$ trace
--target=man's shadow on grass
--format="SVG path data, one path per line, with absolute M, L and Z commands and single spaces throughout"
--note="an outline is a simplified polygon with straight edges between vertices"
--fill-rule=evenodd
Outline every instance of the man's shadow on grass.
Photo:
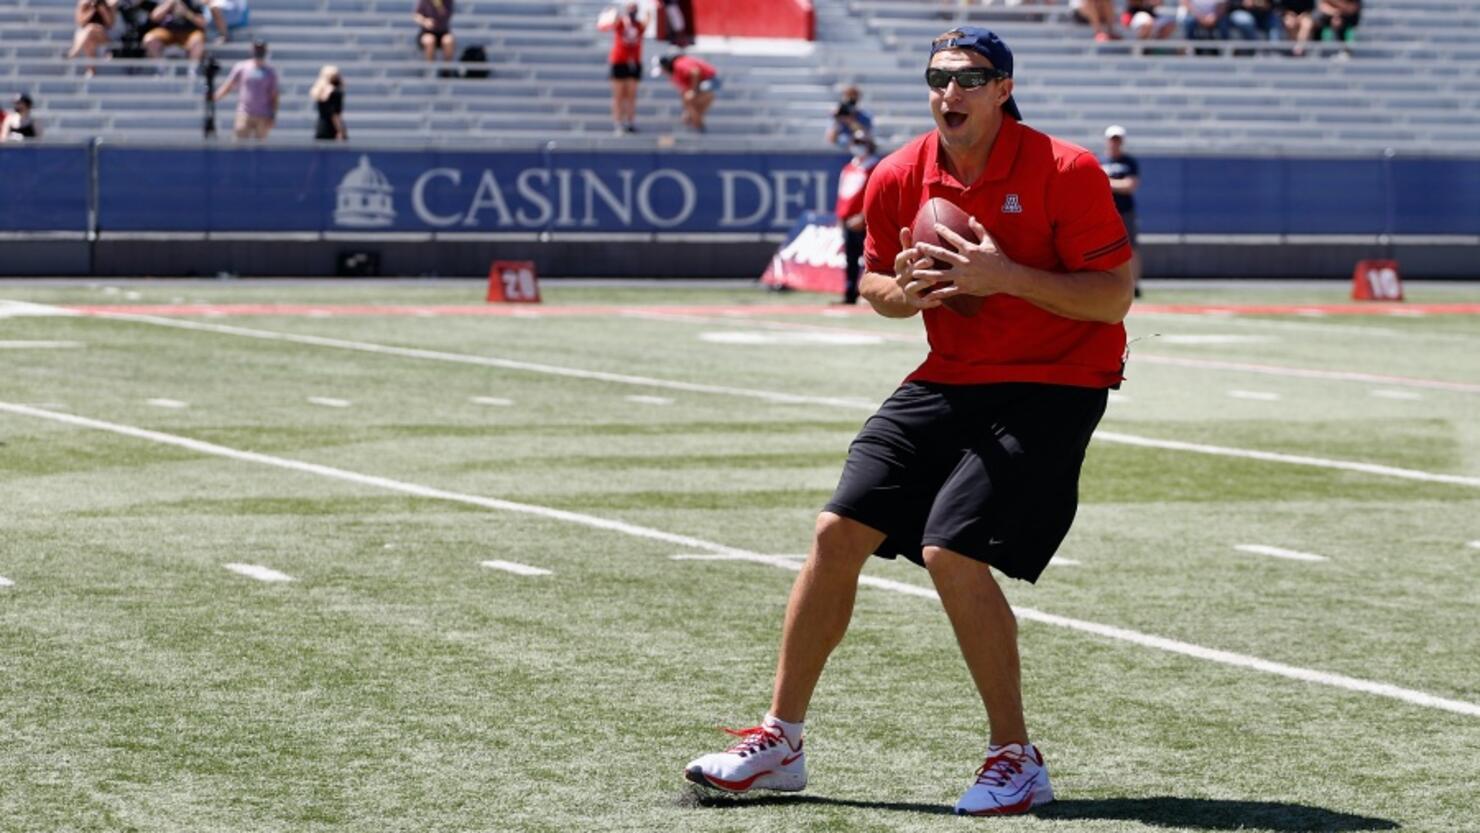
M 1390 820 L 1339 812 L 1308 805 L 1281 802 L 1224 800 L 1163 796 L 1159 797 L 1062 800 L 1031 810 L 1032 815 L 1048 820 L 1106 820 L 1135 821 L 1146 825 L 1214 831 L 1273 831 L 1277 833 L 1341 833 L 1400 829 L 1400 825 Z M 884 802 L 828 798 L 824 796 L 771 794 L 753 797 L 732 797 L 721 795 L 706 795 L 691 791 L 681 795 L 676 803 L 682 806 L 724 809 L 754 807 L 807 805 L 845 807 L 933 815 L 952 815 L 952 805 L 907 802 Z

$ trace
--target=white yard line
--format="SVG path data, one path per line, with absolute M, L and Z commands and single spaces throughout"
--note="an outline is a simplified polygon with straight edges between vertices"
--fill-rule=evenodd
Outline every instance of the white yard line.
M 545 569 L 519 563 L 500 560 L 486 560 L 481 562 L 482 566 L 523 576 L 540 576 L 553 575 L 550 570 Z
M 0 587 L 9 587 L 14 586 L 14 582 L 7 578 L 0 576 Z
M 1234 544 L 1234 549 L 1247 553 L 1291 560 L 1311 562 L 1324 562 L 1330 560 L 1326 557 L 1272 546 L 1253 544 Z
M 638 386 L 750 398 L 781 404 L 814 404 L 860 411 L 874 411 L 879 403 L 859 399 L 810 396 L 762 390 L 692 383 L 479 356 L 383 345 L 149 316 L 108 313 L 99 313 L 97 317 L 138 322 L 183 329 L 222 333 L 272 341 L 281 341 L 423 359 L 493 367 Z M 1110 442 L 1222 456 L 1242 457 L 1264 461 L 1355 471 L 1374 475 L 1480 487 L 1480 477 L 1437 474 L 1374 464 L 1220 447 L 1143 437 L 1100 430 L 1094 438 Z
M 1424 379 L 1360 372 L 1325 370 L 1273 365 L 1145 354 L 1132 351 L 1131 364 L 1139 362 L 1153 364 L 1202 369 L 1238 371 L 1273 376 L 1371 383 L 1471 393 L 1480 393 L 1480 384 Z
M 258 565 L 235 563 L 230 563 L 223 565 L 226 569 L 238 574 L 264 582 L 287 582 L 293 580 L 291 576 L 270 568 Z
M 658 405 L 670 405 L 675 401 L 671 398 L 646 395 L 629 395 L 624 397 L 625 400 L 631 402 L 639 404 Z
M 1480 540 L 1476 540 L 1468 542 L 1468 546 L 1475 549 L 1480 550 Z
M 500 397 L 480 396 L 473 396 L 469 401 L 476 404 L 491 406 L 511 406 L 514 402 L 510 399 Z
M 1474 393 L 1480 393 L 1480 384 L 1434 380 L 1361 372 L 1330 370 L 1150 354 L 1132 349 L 1131 364 L 1139 363 L 1248 373 L 1284 377 L 1374 383 Z M 923 333 L 878 332 L 874 330 L 752 318 L 744 323 L 746 327 L 772 329 L 784 331 L 841 332 L 872 336 L 891 342 L 925 344 Z M 710 316 L 677 313 L 630 311 L 622 313 L 627 317 L 663 322 L 701 324 L 735 324 L 731 320 Z M 1184 335 L 1161 336 L 1163 343 L 1189 343 L 1197 337 Z M 1306 325 L 1306 327 L 1326 330 L 1339 325 Z M 1185 313 L 1174 316 L 1185 321 Z M 1276 322 L 1271 324 L 1293 324 L 1297 322 Z M 1250 337 L 1232 336 L 1244 341 Z
M 448 491 L 397 480 L 228 447 L 161 432 L 0 401 L 0 411 L 128 436 L 220 457 L 290 470 L 401 493 L 558 520 L 674 545 L 711 554 L 741 556 L 743 560 L 795 571 L 802 567 L 798 559 L 764 555 L 695 538 L 590 515 Z M 1480 704 L 1444 698 L 1409 689 L 1316 670 L 1302 668 L 1115 627 L 1020 607 L 1014 609 L 1021 619 L 1062 627 L 1231 666 L 1251 669 L 1328 686 L 1391 698 L 1417 705 L 1480 718 Z M 859 580 L 864 585 L 930 599 L 938 599 L 934 591 L 921 586 L 864 575 Z
M 1255 401 L 1278 401 L 1282 398 L 1278 393 L 1263 391 L 1252 391 L 1235 389 L 1227 391 L 1227 395 L 1231 398 Z
M 499 358 L 353 341 L 151 316 L 113 313 L 91 313 L 94 317 L 137 322 L 181 329 L 221 333 L 271 341 L 287 342 L 381 354 L 540 373 L 557 376 L 690 392 L 735 396 L 762 400 L 780 404 L 809 404 L 828 405 L 859 410 L 873 410 L 878 404 L 866 400 L 808 396 L 770 391 L 668 380 Z
M 84 343 L 76 341 L 55 341 L 35 340 L 31 341 L 19 340 L 5 340 L 0 342 L 0 349 L 74 349 L 84 347 Z
M 1362 462 L 1335 460 L 1305 456 L 1157 439 L 1100 430 L 1093 435 L 1094 440 L 1144 447 L 1230 457 L 1348 471 L 1387 477 L 1480 488 L 1480 477 L 1440 474 Z
M 325 407 L 340 408 L 349 408 L 352 404 L 349 400 L 327 397 L 314 396 L 306 398 L 309 403 Z
M 755 554 L 745 553 L 741 554 L 681 554 L 669 556 L 670 560 L 681 561 L 741 561 L 748 560 Z M 806 554 L 777 554 L 763 556 L 769 558 L 801 560 L 806 558 Z
M 147 400 L 147 404 L 157 407 L 169 409 L 183 409 L 189 407 L 188 403 L 183 401 L 166 398 L 152 398 Z

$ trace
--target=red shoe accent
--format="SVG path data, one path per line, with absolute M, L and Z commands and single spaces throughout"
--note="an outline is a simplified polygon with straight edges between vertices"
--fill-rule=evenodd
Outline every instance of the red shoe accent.
M 781 763 L 782 766 L 787 766 L 799 759 L 803 755 L 799 750 L 796 754 L 789 757 L 784 758 Z
M 759 777 L 769 774 L 769 770 L 740 781 L 728 781 L 701 773 L 700 777 L 712 786 L 730 792 L 742 793 L 748 791 L 752 785 Z

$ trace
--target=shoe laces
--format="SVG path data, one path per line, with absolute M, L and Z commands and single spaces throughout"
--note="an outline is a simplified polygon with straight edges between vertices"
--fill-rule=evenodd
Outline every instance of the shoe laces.
M 1010 784 L 1013 777 L 1022 772 L 1029 759 L 1026 754 L 1020 754 L 1001 749 L 990 754 L 983 764 L 977 771 L 976 783 L 984 783 L 993 787 L 1004 787 Z
M 765 726 L 756 726 L 738 730 L 727 728 L 722 729 L 727 733 L 742 739 L 725 751 L 729 753 L 736 753 L 742 758 L 768 750 L 784 742 L 784 736 L 777 728 Z

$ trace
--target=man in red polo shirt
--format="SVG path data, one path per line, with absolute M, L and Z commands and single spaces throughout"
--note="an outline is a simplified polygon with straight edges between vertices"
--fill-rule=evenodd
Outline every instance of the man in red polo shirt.
M 751 789 L 800 790 L 807 783 L 802 735 L 805 713 L 824 664 L 847 630 L 862 566 L 871 555 L 906 558 L 927 567 L 987 711 L 990 733 L 986 759 L 954 809 L 962 815 L 1019 814 L 1054 798 L 1043 756 L 1029 741 L 1023 714 L 1015 617 L 989 567 L 1015 578 L 1035 582 L 1072 525 L 1083 453 L 1104 411 L 1108 389 L 1120 383 L 1125 340 L 1122 324 L 1132 300 L 1131 248 L 1095 154 L 1025 127 L 1013 98 L 1012 53 L 994 33 L 966 26 L 934 39 L 926 77 L 935 129 L 880 162 L 867 185 L 865 263 L 860 293 L 882 316 L 907 317 L 922 312 L 930 347 L 929 356 L 867 422 L 853 443 L 837 490 L 817 522 L 813 546 L 789 598 L 770 712 L 727 750 L 691 761 L 684 774 L 692 782 L 736 793 Z M 933 197 L 944 197 L 972 214 L 973 241 L 936 226 L 955 250 L 913 242 L 909 230 L 920 206 Z M 982 297 L 980 310 L 968 318 L 944 302 L 967 295 Z

